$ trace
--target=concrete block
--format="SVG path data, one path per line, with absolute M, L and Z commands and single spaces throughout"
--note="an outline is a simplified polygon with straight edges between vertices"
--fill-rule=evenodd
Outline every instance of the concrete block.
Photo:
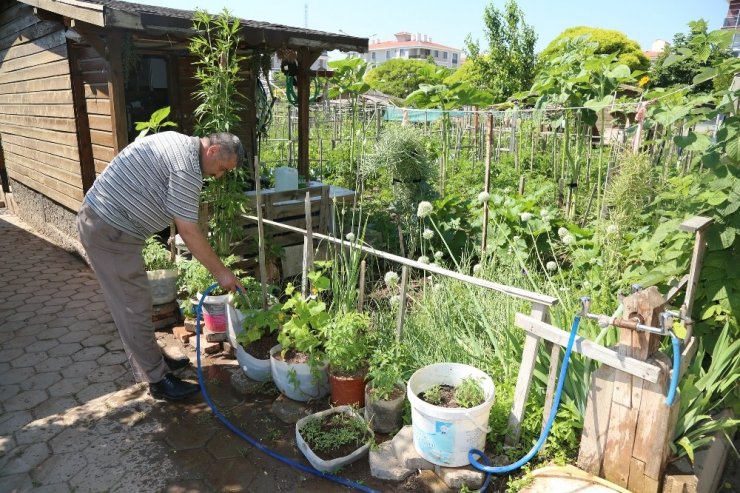
M 211 342 L 223 342 L 228 341 L 228 334 L 225 332 L 216 332 L 204 331 L 206 337 L 206 341 Z
M 413 470 L 433 470 L 435 465 L 420 456 L 413 443 L 413 434 L 411 425 L 407 425 L 402 428 L 391 441 L 394 452 L 398 460 L 405 468 Z
M 369 455 L 370 472 L 372 476 L 379 479 L 395 481 L 402 481 L 412 474 L 414 470 L 404 467 L 400 462 L 394 453 L 393 446 L 390 442 L 384 442 L 376 448 L 371 448 Z
M 434 465 L 434 471 L 446 485 L 450 488 L 457 490 L 464 485 L 473 490 L 479 489 L 482 485 L 485 478 L 485 474 L 477 470 L 471 466 L 453 468 Z
M 207 341 L 205 336 L 201 335 L 200 338 L 200 347 L 203 354 L 215 354 L 221 351 L 221 342 L 211 342 Z
M 295 424 L 298 420 L 312 413 L 311 411 L 305 403 L 292 400 L 281 394 L 273 403 L 272 408 L 272 412 L 283 422 L 287 424 Z

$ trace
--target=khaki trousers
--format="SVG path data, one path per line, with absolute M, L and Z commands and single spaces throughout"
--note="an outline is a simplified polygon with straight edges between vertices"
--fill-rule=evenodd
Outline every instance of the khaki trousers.
M 141 253 L 144 245 L 143 241 L 113 227 L 100 218 L 85 202 L 77 215 L 77 226 L 81 241 L 101 286 L 106 301 L 120 336 L 135 378 L 139 382 L 159 382 L 169 370 L 157 344 L 152 319 L 152 310 L 150 289 Z

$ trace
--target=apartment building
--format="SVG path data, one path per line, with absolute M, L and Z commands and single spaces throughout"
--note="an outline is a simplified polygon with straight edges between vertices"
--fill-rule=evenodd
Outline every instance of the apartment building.
M 406 32 L 395 33 L 395 40 L 389 41 L 371 40 L 367 53 L 361 55 L 371 66 L 376 66 L 388 60 L 396 58 L 415 59 L 427 60 L 430 56 L 437 65 L 452 68 L 457 68 L 463 63 L 462 50 L 432 42 L 432 37 L 418 33 L 414 34 Z

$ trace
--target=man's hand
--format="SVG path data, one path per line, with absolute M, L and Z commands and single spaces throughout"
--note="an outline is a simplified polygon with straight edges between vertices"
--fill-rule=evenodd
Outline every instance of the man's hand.
M 226 269 L 217 276 L 217 280 L 220 286 L 224 289 L 230 291 L 235 291 L 239 290 L 243 293 L 245 291 L 243 286 L 238 279 L 230 270 Z

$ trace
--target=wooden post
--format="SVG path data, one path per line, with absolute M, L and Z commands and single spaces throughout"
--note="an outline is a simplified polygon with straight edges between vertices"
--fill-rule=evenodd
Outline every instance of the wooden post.
M 525 191 L 525 189 L 526 179 L 524 175 L 521 175 L 520 178 L 518 187 L 518 191 L 519 195 L 523 196 Z
M 693 250 L 688 282 L 683 305 L 685 306 L 687 316 L 691 317 L 696 290 L 703 261 L 704 252 L 706 247 L 706 242 L 705 235 L 707 228 L 715 221 L 711 218 L 699 216 L 695 216 L 684 222 L 679 227 L 680 230 L 695 233 L 695 242 Z M 690 340 L 690 332 L 685 340 Z
M 548 381 L 545 400 L 542 425 L 543 429 L 549 418 L 551 413 L 555 389 L 557 382 L 558 371 L 560 352 L 560 346 L 549 342 L 545 344 L 549 348 L 550 358 Z
M 305 210 L 306 233 L 304 237 L 303 259 L 302 266 L 302 293 L 305 299 L 308 295 L 309 286 L 308 279 L 308 273 L 313 267 L 313 239 L 311 209 L 311 201 L 310 192 L 306 192 L 304 204 Z
M 365 288 L 366 262 L 365 260 L 362 260 L 360 264 L 360 269 L 358 291 L 359 289 L 358 304 L 357 311 L 361 314 L 364 308 Z
M 508 423 L 509 433 L 506 437 L 505 442 L 510 445 L 514 445 L 518 443 L 521 431 L 521 425 L 530 386 L 535 367 L 537 354 L 537 346 L 540 338 L 528 332 L 525 338 L 525 343 L 513 401 Z M 545 322 L 549 321 L 549 309 L 547 305 L 537 303 L 533 303 L 532 310 L 532 317 Z
M 405 315 L 406 305 L 406 297 L 408 277 L 408 267 L 403 265 L 402 270 L 402 275 L 400 289 L 399 311 L 398 314 L 397 323 L 396 340 L 401 341 L 403 327 Z
M 108 81 L 108 86 L 113 138 L 113 148 L 114 154 L 118 153 L 128 144 L 126 107 L 122 60 L 119 55 L 122 51 L 121 47 L 123 43 L 122 32 L 111 31 L 107 36 L 108 51 L 109 55 L 107 57 L 110 71 Z
M 487 116 L 486 141 L 485 169 L 484 182 L 484 190 L 487 194 L 490 193 L 490 177 L 491 151 L 493 136 L 493 116 L 490 112 Z M 489 206 L 487 200 L 483 205 L 483 226 L 481 248 L 481 253 L 484 254 L 486 250 L 487 246 L 488 221 L 489 217 Z
M 316 59 L 320 56 L 321 52 L 313 52 L 305 48 L 298 51 L 298 144 L 298 172 L 308 183 L 309 179 L 309 110 L 310 88 L 310 67 Z
M 82 184 L 84 194 L 91 188 L 95 179 L 95 167 L 91 142 L 91 135 L 85 95 L 83 75 L 80 66 L 79 52 L 80 48 L 70 44 L 68 51 L 74 113 L 75 117 L 77 144 L 80 162 L 80 173 Z
M 268 306 L 267 283 L 267 277 L 265 253 L 264 228 L 262 207 L 261 200 L 260 167 L 258 156 L 255 156 L 254 161 L 255 183 L 255 198 L 258 221 L 258 253 L 261 289 L 262 293 L 262 305 L 264 310 L 267 310 Z

